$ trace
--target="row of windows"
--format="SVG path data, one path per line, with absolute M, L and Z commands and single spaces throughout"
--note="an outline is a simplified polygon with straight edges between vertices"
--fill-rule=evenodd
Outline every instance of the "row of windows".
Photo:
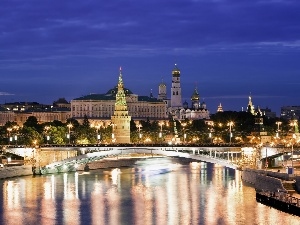
M 166 111 L 165 107 L 149 107 L 151 108 L 147 107 L 139 108 L 133 107 L 135 108 L 130 107 L 129 106 L 128 111 L 132 111 L 147 112 L 164 112 Z M 103 108 L 103 110 L 92 110 L 90 111 L 95 111 L 102 112 L 100 111 L 108 112 L 106 111 L 113 112 L 114 110 L 114 108 Z M 89 111 L 91 110 L 87 109 L 82 110 L 82 108 L 78 109 L 73 108 L 73 112 L 83 111 L 87 112 L 85 111 Z
M 87 115 L 89 117 L 93 117 L 95 118 L 100 117 L 98 118 L 105 117 L 110 117 L 114 114 L 113 113 L 109 114 L 110 113 L 101 114 L 103 113 L 93 113 L 87 114 L 82 112 L 72 113 L 73 118 L 74 117 L 83 117 Z M 129 113 L 129 116 L 138 117 L 149 117 L 162 118 L 166 117 L 166 113 L 162 113 L 156 114 L 149 113 L 145 112 L 147 113 Z

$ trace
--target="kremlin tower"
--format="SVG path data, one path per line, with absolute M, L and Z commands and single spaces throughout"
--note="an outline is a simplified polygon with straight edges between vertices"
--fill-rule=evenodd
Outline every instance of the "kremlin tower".
M 171 96 L 171 108 L 182 108 L 182 99 L 181 94 L 180 77 L 180 70 L 178 69 L 176 63 L 175 66 L 173 70 L 172 71 L 172 79 Z
M 122 71 L 120 67 L 120 70 L 118 84 L 118 90 L 116 95 L 116 99 L 114 113 L 111 117 L 111 120 L 113 128 L 112 134 L 112 138 L 115 143 L 130 143 L 130 126 L 131 116 L 128 115 L 128 112 L 126 98 L 124 90 L 124 86 L 122 78 Z

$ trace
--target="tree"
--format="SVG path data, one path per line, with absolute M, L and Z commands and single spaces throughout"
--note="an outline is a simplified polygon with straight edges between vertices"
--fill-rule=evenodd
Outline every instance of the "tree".
M 26 145 L 31 146 L 35 144 L 40 145 L 44 143 L 44 141 L 42 135 L 35 130 L 34 127 L 26 126 L 25 125 L 22 129 L 22 134 L 19 139 L 20 142 Z
M 73 126 L 75 128 L 80 126 L 79 122 L 77 120 L 73 118 L 68 118 L 66 122 L 66 125 L 71 123 Z
M 63 126 L 57 126 L 59 127 L 51 126 L 49 130 L 50 142 L 50 143 L 57 144 L 66 144 L 66 138 L 67 128 Z
M 137 127 L 135 121 L 132 119 L 131 118 L 130 125 L 130 132 L 132 132 L 137 131 Z
M 82 128 L 87 129 L 91 128 L 90 127 L 90 123 L 87 116 L 85 114 L 84 116 L 83 123 L 82 124 Z
M 39 132 L 41 132 L 42 126 L 38 124 L 38 121 L 36 117 L 34 116 L 29 116 L 23 125 L 23 126 L 28 127 L 30 127 L 34 129 Z
M 51 123 L 51 126 L 56 126 L 54 127 L 63 126 L 63 123 L 61 121 L 55 120 Z

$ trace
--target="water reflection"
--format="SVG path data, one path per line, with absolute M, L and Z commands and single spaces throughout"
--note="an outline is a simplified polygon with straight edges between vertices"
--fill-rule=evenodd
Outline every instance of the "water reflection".
M 131 168 L 99 170 L 84 172 L 69 173 L 45 176 L 23 177 L 0 181 L 1 204 L 0 209 L 0 224 L 54 224 L 70 224 L 74 225 L 81 224 L 108 224 L 112 225 L 127 224 L 147 225 L 154 224 L 164 225 L 191 224 L 272 224 L 280 223 L 285 224 L 297 224 L 299 218 L 268 207 L 256 202 L 254 189 L 243 184 L 240 173 L 223 167 L 202 162 L 182 163 L 177 159 L 155 158 L 141 161 Z

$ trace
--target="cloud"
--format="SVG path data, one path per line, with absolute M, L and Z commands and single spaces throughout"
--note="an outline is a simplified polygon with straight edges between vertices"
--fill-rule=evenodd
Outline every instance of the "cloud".
M 209 51 L 226 49 L 228 51 L 231 46 L 252 46 L 268 47 L 267 43 L 297 43 L 299 28 L 297 23 L 300 19 L 299 11 L 300 3 L 284 4 L 280 1 L 269 1 L 269 4 L 258 1 L 184 1 L 180 0 L 170 1 L 125 1 L 104 2 L 92 1 L 75 1 L 71 4 L 67 2 L 55 3 L 48 1 L 41 2 L 32 0 L 27 1 L 6 1 L 0 10 L 2 16 L 0 40 L 7 57 L 14 57 L 20 53 L 20 57 L 29 58 L 41 55 L 59 55 L 72 50 L 74 54 L 103 54 L 110 55 L 115 53 L 114 49 L 124 49 L 129 54 L 134 54 L 138 50 L 145 55 L 150 53 L 144 49 L 151 49 L 155 52 L 178 51 L 197 52 L 193 49 L 205 49 Z M 291 47 L 282 44 L 280 48 Z
M 10 93 L 5 92 L 0 92 L 0 96 L 6 96 L 15 95 Z
M 209 99 L 246 99 L 250 96 L 242 95 L 229 95 L 225 96 L 214 96 L 204 97 L 202 98 Z M 279 98 L 283 98 L 283 96 L 277 96 L 273 95 L 275 96 L 265 95 L 252 95 L 251 94 L 252 98 L 258 99 L 262 99 Z

